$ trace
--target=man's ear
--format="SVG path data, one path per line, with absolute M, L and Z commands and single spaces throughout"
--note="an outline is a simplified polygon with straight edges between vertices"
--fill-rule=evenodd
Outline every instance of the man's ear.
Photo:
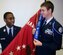
M 53 11 L 50 9 L 47 11 L 50 13 Z

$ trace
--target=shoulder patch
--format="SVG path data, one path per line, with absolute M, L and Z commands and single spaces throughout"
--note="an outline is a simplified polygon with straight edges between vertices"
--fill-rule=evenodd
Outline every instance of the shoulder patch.
M 60 26 L 58 30 L 61 34 L 63 32 L 63 28 L 61 27 Z

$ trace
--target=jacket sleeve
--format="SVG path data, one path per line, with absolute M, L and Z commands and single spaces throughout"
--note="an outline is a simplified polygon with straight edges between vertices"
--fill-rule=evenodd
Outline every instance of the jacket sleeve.
M 54 33 L 53 38 L 53 42 L 51 43 L 43 43 L 42 47 L 51 48 L 49 49 L 55 50 L 59 50 L 61 48 L 62 42 L 62 37 L 63 29 L 61 25 L 57 23 L 55 23 L 53 27 L 53 35 Z

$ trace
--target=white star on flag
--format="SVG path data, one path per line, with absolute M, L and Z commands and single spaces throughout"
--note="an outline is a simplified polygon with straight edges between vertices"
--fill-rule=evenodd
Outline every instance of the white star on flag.
M 9 54 L 9 55 L 13 55 L 13 54 L 12 50 Z
M 17 46 L 17 50 L 22 50 L 20 49 L 21 47 L 21 46 Z
M 22 48 L 26 48 L 26 44 L 25 46 L 23 43 Z
M 35 52 L 35 49 L 33 49 L 33 52 Z

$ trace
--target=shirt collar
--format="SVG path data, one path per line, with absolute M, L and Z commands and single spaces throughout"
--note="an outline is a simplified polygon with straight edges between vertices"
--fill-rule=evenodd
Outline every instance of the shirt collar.
M 53 18 L 53 16 L 47 20 L 46 23 L 47 25 Z
M 7 26 L 6 27 L 7 29 L 11 29 Z M 10 28 L 13 29 L 13 26 Z
M 7 25 L 6 27 L 8 35 L 9 33 L 9 29 L 10 29 Z M 13 25 L 11 28 L 12 33 L 13 35 Z

